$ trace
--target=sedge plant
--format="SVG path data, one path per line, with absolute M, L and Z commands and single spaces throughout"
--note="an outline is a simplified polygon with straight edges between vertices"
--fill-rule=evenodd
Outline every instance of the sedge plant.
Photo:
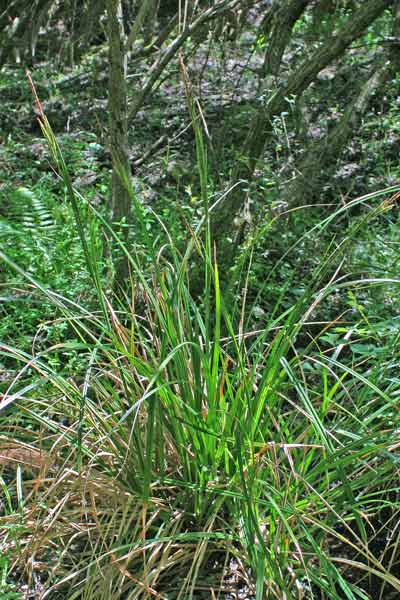
M 368 581 L 378 580 L 383 587 L 400 591 L 400 581 L 390 569 L 396 558 L 385 562 L 383 552 L 375 552 L 376 520 L 383 509 L 395 540 L 398 505 L 397 416 L 392 386 L 384 382 L 385 363 L 362 365 L 341 359 L 343 350 L 322 348 L 319 333 L 304 342 L 303 330 L 331 291 L 361 284 L 357 279 L 342 278 L 337 267 L 347 242 L 329 246 L 318 269 L 305 284 L 303 296 L 290 309 L 273 311 L 261 331 L 254 332 L 244 327 L 246 306 L 234 306 L 222 288 L 211 235 L 206 148 L 201 131 L 201 120 L 186 82 L 189 109 L 195 133 L 204 218 L 190 233 L 187 249 L 182 255 L 161 221 L 169 243 L 154 249 L 150 240 L 141 251 L 131 250 L 93 206 L 88 208 L 92 220 L 114 238 L 129 265 L 131 291 L 111 296 L 102 286 L 90 235 L 91 226 L 82 221 L 81 208 L 85 201 L 74 188 L 57 141 L 41 108 L 39 120 L 76 218 L 77 228 L 98 299 L 98 310 L 90 310 L 66 299 L 25 273 L 27 280 L 49 298 L 75 331 L 75 349 L 86 357 L 87 369 L 80 383 L 51 368 L 47 359 L 53 348 L 34 356 L 2 344 L 1 353 L 17 359 L 22 366 L 0 402 L 0 410 L 17 411 L 29 427 L 14 429 L 17 442 L 34 444 L 35 433 L 49 458 L 41 475 L 23 482 L 27 497 L 18 515 L 26 524 L 13 548 L 14 565 L 23 565 L 31 578 L 37 565 L 48 564 L 44 597 L 94 600 L 150 598 L 180 599 L 245 597 L 263 599 L 368 599 Z M 141 204 L 124 173 L 120 173 L 130 191 L 137 227 L 146 231 Z M 191 293 L 192 261 L 202 262 L 201 295 Z M 12 514 L 0 518 L 0 530 L 10 526 Z M 327 229 L 332 216 L 320 226 Z M 20 269 L 1 254 L 11 267 Z

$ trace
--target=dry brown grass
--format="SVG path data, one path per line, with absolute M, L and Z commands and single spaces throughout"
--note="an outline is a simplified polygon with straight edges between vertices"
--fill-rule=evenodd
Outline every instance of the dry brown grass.
M 0 467 L 13 468 L 21 467 L 23 471 L 30 472 L 34 472 L 46 470 L 54 464 L 55 458 L 50 454 L 26 444 L 18 443 L 7 441 L 0 441 Z

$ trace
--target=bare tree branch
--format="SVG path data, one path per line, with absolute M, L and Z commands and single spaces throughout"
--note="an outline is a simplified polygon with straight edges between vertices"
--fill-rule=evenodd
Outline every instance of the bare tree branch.
M 247 164 L 242 163 L 242 167 L 236 175 L 240 178 L 251 178 L 256 164 L 263 152 L 267 138 L 271 131 L 271 122 L 273 117 L 284 111 L 287 104 L 287 97 L 300 96 L 314 80 L 320 71 L 325 68 L 341 55 L 352 42 L 360 36 L 363 32 L 384 10 L 392 4 L 392 0 L 369 0 L 355 14 L 351 15 L 339 31 L 334 31 L 324 44 L 308 59 L 298 66 L 295 72 L 290 75 L 287 81 L 278 87 L 271 95 L 265 106 L 260 110 L 254 119 L 244 146 L 243 153 L 248 159 Z
M 134 100 L 130 107 L 129 116 L 129 120 L 133 119 L 142 106 L 145 100 L 159 79 L 164 70 L 186 41 L 197 29 L 207 22 L 217 17 L 234 8 L 240 4 L 241 0 L 221 0 L 211 7 L 203 11 L 191 24 L 187 24 L 181 33 L 176 38 L 160 55 L 151 68 L 148 78 L 141 91 L 136 95 Z

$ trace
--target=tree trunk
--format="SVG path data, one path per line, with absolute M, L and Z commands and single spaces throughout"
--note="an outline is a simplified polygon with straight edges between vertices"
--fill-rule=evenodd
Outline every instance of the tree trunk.
M 265 53 L 264 63 L 262 68 L 264 78 L 271 76 L 278 77 L 284 52 L 290 42 L 294 25 L 302 15 L 310 0 L 286 0 L 280 4 L 275 5 L 277 8 L 272 15 L 268 28 L 270 31 L 269 40 Z M 264 82 L 264 89 L 268 89 Z
M 392 43 L 390 47 L 389 55 L 392 67 L 393 75 L 400 73 L 400 0 L 395 0 L 393 8 L 393 39 Z
M 267 139 L 271 132 L 271 125 L 273 117 L 284 111 L 287 106 L 287 98 L 301 95 L 315 79 L 318 73 L 343 54 L 350 44 L 361 35 L 364 31 L 386 8 L 392 4 L 392 0 L 370 0 L 353 15 L 347 21 L 338 31 L 334 31 L 328 40 L 307 60 L 303 62 L 284 84 L 272 91 L 270 98 L 254 118 L 244 148 L 243 154 L 248 158 L 248 163 L 239 169 L 237 174 L 239 178 L 251 179 L 254 169 L 264 150 Z
M 130 196 L 127 186 L 130 171 L 128 155 L 127 114 L 127 99 L 125 69 L 124 35 L 122 21 L 122 12 L 120 0 L 107 0 L 107 9 L 109 44 L 109 92 L 108 101 L 109 123 L 109 137 L 112 162 L 111 207 L 113 221 L 119 222 L 123 219 L 129 221 L 131 204 Z
M 285 0 L 281 4 L 277 3 L 273 5 L 264 26 L 264 36 L 269 39 L 265 52 L 265 56 L 262 71 L 263 81 L 258 95 L 263 95 L 271 88 L 276 87 L 284 53 L 291 39 L 292 31 L 295 24 L 302 15 L 310 0 Z M 227 265 L 231 266 L 237 246 L 234 242 L 237 237 L 233 218 L 244 204 L 245 193 L 240 185 L 233 193 L 228 195 L 225 201 L 220 206 L 217 212 L 213 214 L 211 223 L 213 238 L 218 241 L 218 254 L 220 261 Z M 247 174 L 247 164 L 238 167 L 233 179 L 240 179 Z
M 234 227 L 233 220 L 243 207 L 246 197 L 244 188 L 252 178 L 258 160 L 262 157 L 266 143 L 272 133 L 272 126 L 273 118 L 287 109 L 288 98 L 299 98 L 321 71 L 341 56 L 351 43 L 361 35 L 365 30 L 386 8 L 392 4 L 392 0 L 368 0 L 362 7 L 355 12 L 339 30 L 334 31 L 325 43 L 318 49 L 282 82 L 267 75 L 268 83 L 276 81 L 272 89 L 268 89 L 269 97 L 254 117 L 242 152 L 244 158 L 238 165 L 234 174 L 234 182 L 243 181 L 243 185 L 238 185 L 220 204 L 217 211 L 213 216 L 212 223 L 214 239 L 218 240 L 219 255 L 225 266 L 225 271 L 232 265 L 237 247 L 238 234 Z M 292 0 L 291 6 L 300 6 L 300 0 Z
M 380 65 L 361 87 L 358 95 L 347 107 L 342 117 L 332 130 L 318 142 L 313 144 L 298 167 L 298 175 L 282 192 L 279 200 L 291 207 L 314 203 L 318 200 L 324 186 L 334 172 L 339 158 L 353 134 L 358 130 L 362 123 L 363 116 L 374 96 L 381 87 L 390 74 L 391 69 L 389 62 Z
M 342 117 L 333 129 L 323 138 L 312 146 L 298 167 L 299 174 L 283 192 L 281 200 L 291 206 L 314 203 L 319 196 L 324 185 L 336 168 L 337 162 L 351 137 L 362 125 L 363 116 L 376 93 L 381 89 L 385 82 L 390 76 L 394 76 L 399 67 L 400 61 L 400 49 L 396 39 L 400 32 L 400 0 L 396 0 L 393 10 L 393 24 L 392 28 L 394 39 L 388 50 L 384 51 L 380 63 L 376 68 L 371 76 L 362 85 L 358 94 L 346 109 Z

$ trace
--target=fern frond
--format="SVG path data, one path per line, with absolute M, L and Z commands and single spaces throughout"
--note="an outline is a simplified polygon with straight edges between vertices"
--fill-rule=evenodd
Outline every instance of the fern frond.
M 40 198 L 35 192 L 25 187 L 19 187 L 12 193 L 11 206 L 8 218 L 11 223 L 22 226 L 25 230 L 33 234 L 45 234 L 45 237 L 51 237 L 56 229 L 56 224 L 54 219 L 52 207 L 47 199 Z

